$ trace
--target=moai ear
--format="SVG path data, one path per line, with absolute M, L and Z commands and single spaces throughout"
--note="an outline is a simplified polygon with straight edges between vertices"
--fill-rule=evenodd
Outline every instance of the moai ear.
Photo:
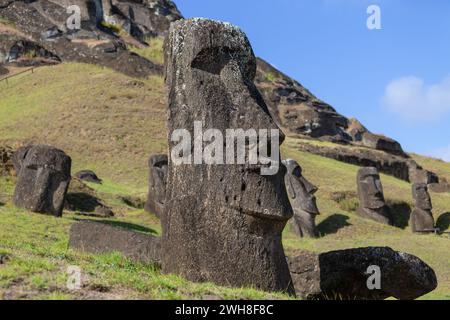
M 287 191 L 290 198 L 295 199 L 296 197 L 295 191 L 294 190 L 293 183 L 292 179 L 293 179 L 290 174 L 289 174 L 285 176 L 285 179 L 287 179 L 285 184 L 286 184 Z
M 230 49 L 226 47 L 210 47 L 212 48 L 207 48 L 200 51 L 192 62 L 190 67 L 197 69 L 210 73 L 218 75 L 220 74 L 222 69 L 228 64 L 233 57 Z

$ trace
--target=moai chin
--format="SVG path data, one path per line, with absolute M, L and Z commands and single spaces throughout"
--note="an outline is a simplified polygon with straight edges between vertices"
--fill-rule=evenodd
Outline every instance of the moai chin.
M 365 218 L 371 219 L 384 224 L 392 225 L 393 221 L 389 207 L 386 205 L 384 197 L 383 190 L 378 170 L 374 167 L 363 167 L 358 171 L 357 178 L 358 195 L 360 202 L 357 212 L 359 215 Z
M 283 181 L 285 167 L 281 168 L 275 175 L 261 175 L 261 166 L 230 164 L 217 165 L 195 164 L 174 164 L 171 154 L 176 144 L 170 138 L 175 129 L 186 129 L 194 138 L 194 121 L 202 121 L 205 129 L 217 129 L 225 136 L 226 129 L 278 129 L 253 81 L 256 73 L 256 59 L 246 35 L 239 29 L 229 24 L 203 19 L 180 20 L 172 24 L 165 46 L 166 82 L 168 90 L 169 167 L 166 194 L 166 207 L 162 217 L 162 267 L 164 272 L 178 274 L 192 281 L 201 282 L 207 281 L 236 287 L 249 286 L 268 291 L 283 291 L 295 294 L 282 244 L 282 232 L 287 222 L 293 216 Z M 280 133 L 281 142 L 285 137 Z
M 166 185 L 168 162 L 168 158 L 166 154 L 157 154 L 151 156 L 148 162 L 149 168 L 149 189 L 147 199 L 145 206 L 146 211 L 154 213 L 157 217 L 161 217 L 162 213 L 164 209 L 166 189 Z
M 13 161 L 17 174 L 17 182 L 14 193 L 13 202 L 17 207 L 23 208 L 33 212 L 53 215 L 58 217 L 62 215 L 65 197 L 71 178 L 71 158 L 62 151 L 53 147 L 44 145 L 21 147 L 13 156 Z
M 283 164 L 287 167 L 287 172 L 285 176 L 285 184 L 294 213 L 293 219 L 291 221 L 295 233 L 300 237 L 307 237 L 314 238 L 318 237 L 318 233 L 315 222 L 315 217 L 320 214 L 316 204 L 316 198 L 314 194 L 318 191 L 317 187 L 310 183 L 302 174 L 302 169 L 296 161 L 291 159 L 283 160 Z
M 412 188 L 412 192 L 415 203 L 415 207 L 412 213 L 411 212 L 410 224 L 413 232 L 417 233 L 422 232 L 424 233 L 429 232 L 435 232 L 435 223 L 432 212 L 432 204 L 427 185 L 419 183 L 420 184 L 413 184 Z

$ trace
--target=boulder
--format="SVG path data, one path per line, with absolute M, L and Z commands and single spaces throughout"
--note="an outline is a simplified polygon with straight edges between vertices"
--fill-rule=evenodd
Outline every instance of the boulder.
M 75 175 L 75 177 L 83 181 L 85 181 L 100 184 L 102 183 L 102 181 L 96 174 L 96 173 L 91 170 L 84 170 L 77 172 Z
M 145 206 L 145 210 L 149 212 L 154 213 L 157 217 L 161 217 L 164 210 L 165 199 L 166 191 L 166 186 L 168 163 L 168 158 L 166 154 L 159 154 L 151 156 L 148 162 L 149 168 L 149 189 L 147 199 Z
M 195 121 L 202 123 L 204 128 L 214 130 L 226 138 L 226 129 L 256 130 L 260 129 L 273 130 L 280 134 L 280 139 L 271 139 L 271 149 L 280 164 L 279 151 L 275 151 L 284 138 L 270 115 L 263 99 L 253 83 L 256 71 L 256 59 L 246 35 L 238 28 L 229 24 L 205 19 L 190 19 L 173 22 L 166 43 L 166 84 L 168 88 L 168 116 L 169 158 L 165 210 L 162 216 L 162 268 L 165 273 L 174 273 L 196 282 L 211 282 L 221 285 L 237 287 L 254 287 L 262 290 L 294 293 L 280 235 L 287 222 L 293 215 L 285 189 L 283 179 L 286 170 L 283 165 L 274 175 L 262 175 L 268 167 L 261 164 L 208 164 L 202 161 L 200 165 L 189 161 L 190 147 L 181 149 L 173 135 L 182 132 L 192 137 L 198 137 L 194 132 Z M 184 163 L 180 163 L 180 157 L 188 159 Z M 227 143 L 232 147 L 236 145 L 235 141 Z
M 364 167 L 359 170 L 357 176 L 357 186 L 360 205 L 357 211 L 358 215 L 384 224 L 392 225 L 393 219 L 389 208 L 385 202 L 383 190 L 379 174 L 377 169 L 373 167 Z
M 71 158 L 62 151 L 51 146 L 41 145 L 21 147 L 13 156 L 13 162 L 18 176 L 13 198 L 13 203 L 18 207 L 26 209 L 33 212 L 50 214 L 57 216 L 61 216 L 67 191 L 71 177 L 70 173 L 71 167 Z
M 87 220 L 76 221 L 71 227 L 70 234 L 69 247 L 76 250 L 96 254 L 100 254 L 118 252 L 131 259 L 142 263 L 159 264 L 160 260 L 160 238 L 147 234 L 115 226 L 109 224 L 96 222 Z
M 428 186 L 429 190 L 436 193 L 450 193 L 450 185 L 446 179 L 444 178 L 440 178 L 438 183 L 430 183 Z
M 395 251 L 387 247 L 369 247 L 328 252 L 319 254 L 302 251 L 295 251 L 288 258 L 292 278 L 298 296 L 312 300 L 382 300 L 392 297 L 403 300 L 410 300 L 418 298 L 434 290 L 437 286 L 437 278 L 432 268 L 415 256 L 405 253 Z M 372 266 L 379 267 L 381 284 L 381 288 L 370 290 L 367 284 L 370 276 L 375 274 L 368 268 Z

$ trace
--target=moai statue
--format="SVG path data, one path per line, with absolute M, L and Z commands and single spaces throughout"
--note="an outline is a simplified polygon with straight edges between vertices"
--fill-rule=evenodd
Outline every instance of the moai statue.
M 296 234 L 300 237 L 318 238 L 318 233 L 315 222 L 315 218 L 319 213 L 316 203 L 316 198 L 314 195 L 318 188 L 312 184 L 302 176 L 302 169 L 296 161 L 291 159 L 283 160 L 283 164 L 287 167 L 287 173 L 285 177 L 285 183 L 286 187 L 294 213 L 293 219 L 291 220 L 291 224 Z
M 358 171 L 357 178 L 357 184 L 360 203 L 357 213 L 362 217 L 371 219 L 384 224 L 392 225 L 393 221 L 389 207 L 386 205 L 384 197 L 383 190 L 378 170 L 374 167 L 363 167 Z
M 412 191 L 413 197 L 415 201 L 415 207 L 412 213 L 411 212 L 410 224 L 413 232 L 435 232 L 435 223 L 432 212 L 432 204 L 430 196 L 428 192 L 428 188 L 426 184 L 422 184 L 413 184 Z
M 236 287 L 249 286 L 268 291 L 284 291 L 294 294 L 292 283 L 282 243 L 282 231 L 293 213 L 285 189 L 283 179 L 286 169 L 282 165 L 274 175 L 262 174 L 265 165 L 241 164 L 196 164 L 188 159 L 196 158 L 191 148 L 179 150 L 179 141 L 174 141 L 174 132 L 186 134 L 196 142 L 199 138 L 194 129 L 196 121 L 202 121 L 204 130 L 213 129 L 224 137 L 229 129 L 255 130 L 264 129 L 277 131 L 281 139 L 269 139 L 265 147 L 274 151 L 273 140 L 278 148 L 284 137 L 270 115 L 269 111 L 253 81 L 256 73 L 256 59 L 246 35 L 239 29 L 229 24 L 203 19 L 188 19 L 172 23 L 165 46 L 166 72 L 166 84 L 168 88 L 168 102 L 169 160 L 165 210 L 162 216 L 162 268 L 164 272 L 178 274 L 192 281 L 201 282 L 207 281 Z M 188 160 L 185 164 L 175 163 L 173 153 L 181 154 Z M 276 154 L 280 166 L 279 149 Z
M 17 182 L 13 198 L 13 203 L 18 207 L 26 209 L 33 212 L 49 214 L 60 217 L 62 213 L 65 197 L 71 178 L 71 158 L 62 151 L 51 146 L 39 145 L 34 146 L 21 147 L 13 156 L 13 162 L 17 175 Z
M 154 213 L 157 217 L 161 217 L 164 208 L 166 189 L 166 184 L 168 164 L 168 158 L 166 154 L 157 154 L 151 156 L 148 162 L 149 168 L 149 188 L 147 200 L 145 206 L 146 211 Z

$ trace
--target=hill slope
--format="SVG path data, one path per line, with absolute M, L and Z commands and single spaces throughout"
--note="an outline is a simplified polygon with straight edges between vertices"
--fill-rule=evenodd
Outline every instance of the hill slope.
M 164 151 L 166 147 L 165 112 L 165 96 L 162 76 L 154 76 L 146 80 L 132 78 L 108 69 L 85 64 L 63 63 L 56 66 L 42 67 L 11 79 L 8 85 L 0 81 L 0 145 L 16 145 L 29 142 L 49 143 L 65 150 L 73 159 L 73 172 L 80 169 L 93 169 L 106 182 L 102 185 L 91 185 L 117 214 L 110 222 L 149 233 L 160 233 L 159 221 L 155 216 L 125 204 L 118 195 L 143 197 L 147 189 L 147 158 L 151 153 Z M 0 254 L 10 254 L 10 260 L 0 267 L 0 297 L 46 298 L 202 298 L 213 296 L 224 298 L 265 298 L 274 296 L 248 289 L 239 290 L 222 288 L 207 284 L 192 284 L 177 277 L 161 275 L 150 267 L 132 263 L 117 255 L 96 256 L 80 254 L 67 249 L 68 229 L 78 216 L 68 213 L 61 219 L 32 214 L 14 208 L 10 201 L 15 182 L 3 176 L 0 180 L 0 214 L 2 218 L 0 226 Z M 386 197 L 396 209 L 396 227 L 383 226 L 360 218 L 353 212 L 356 200 L 351 194 L 356 188 L 355 180 L 358 167 L 298 151 L 295 138 L 288 138 L 282 149 L 284 156 L 296 159 L 303 166 L 305 176 L 319 187 L 318 204 L 322 214 L 318 218 L 318 225 L 322 238 L 315 240 L 297 239 L 287 226 L 284 235 L 284 243 L 287 250 L 302 248 L 319 252 L 352 247 L 373 246 L 387 246 L 416 255 L 432 266 L 437 274 L 440 287 L 423 298 L 450 299 L 450 257 L 448 236 L 414 236 L 407 227 L 408 211 L 412 204 L 410 184 L 392 177 L 381 175 Z M 450 223 L 450 194 L 432 194 L 435 216 L 441 227 L 448 230 Z M 76 292 L 65 289 L 66 268 L 71 265 L 79 265 L 88 276 L 84 289 Z M 427 158 L 416 156 L 417 160 L 427 169 L 439 170 L 444 176 L 450 172 L 450 164 Z M 348 198 L 338 204 L 336 192 L 349 194 Z

